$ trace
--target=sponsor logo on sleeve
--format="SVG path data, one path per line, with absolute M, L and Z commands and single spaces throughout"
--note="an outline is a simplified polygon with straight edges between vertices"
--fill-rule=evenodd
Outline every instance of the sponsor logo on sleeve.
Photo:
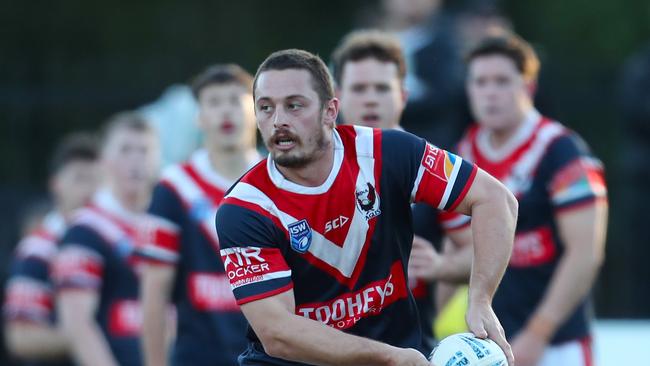
M 279 249 L 275 248 L 243 247 L 234 247 L 220 250 L 225 269 L 232 291 L 242 286 L 282 277 L 290 277 L 291 273 Z

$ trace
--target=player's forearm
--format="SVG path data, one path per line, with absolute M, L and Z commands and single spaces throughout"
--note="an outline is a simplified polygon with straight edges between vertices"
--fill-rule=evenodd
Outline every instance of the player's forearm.
M 168 315 L 168 304 L 171 293 L 171 287 L 174 280 L 175 272 L 175 268 L 171 266 L 148 265 L 143 269 L 141 284 L 141 302 L 143 310 L 143 331 L 142 344 L 144 353 L 145 363 L 148 366 L 163 366 L 168 364 L 167 355 Z
M 607 206 L 603 203 L 597 203 L 592 207 L 583 209 L 577 212 L 567 214 L 559 218 L 558 223 L 561 237 L 565 243 L 565 250 L 543 299 L 533 316 L 529 320 L 528 327 L 543 337 L 551 338 L 558 326 L 562 324 L 591 289 L 604 258 L 604 243 L 606 234 Z
M 492 298 L 508 264 L 512 249 L 518 209 L 517 201 L 511 193 L 502 187 L 497 187 L 480 201 L 476 202 L 472 207 L 472 232 L 474 247 L 474 252 L 469 295 L 470 302 L 474 301 L 491 302 Z
M 68 353 L 68 347 L 64 336 L 55 328 L 45 324 L 35 324 L 26 322 L 14 321 L 8 321 L 5 327 L 5 337 L 8 350 L 17 358 L 32 360 L 52 360 L 64 358 Z
M 467 283 L 469 279 L 473 260 L 472 246 L 464 246 L 455 251 L 442 254 L 439 268 L 436 271 L 436 278 L 438 281 L 442 281 L 454 284 Z
M 398 348 L 379 342 L 347 334 L 329 327 L 321 323 L 295 315 L 290 314 L 286 319 L 265 330 L 256 330 L 262 341 L 266 352 L 272 356 L 288 360 L 316 365 L 394 365 L 394 352 L 400 352 Z
M 118 366 L 117 362 L 110 351 L 110 347 L 107 342 L 100 329 L 93 319 L 79 319 L 72 324 L 64 325 L 64 331 L 68 340 L 73 355 L 77 364 L 81 366 Z
M 578 252 L 564 255 L 560 262 L 542 302 L 528 323 L 530 330 L 547 339 L 552 338 L 558 328 L 574 310 L 578 304 L 587 294 L 591 288 L 601 264 Z
M 163 366 L 168 364 L 167 355 L 167 316 L 166 309 L 167 300 L 161 296 L 158 300 L 144 298 L 143 305 L 143 330 L 142 341 L 146 366 Z

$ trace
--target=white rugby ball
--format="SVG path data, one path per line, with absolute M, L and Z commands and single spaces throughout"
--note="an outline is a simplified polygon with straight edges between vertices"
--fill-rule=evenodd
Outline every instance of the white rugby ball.
M 438 366 L 508 366 L 507 359 L 502 349 L 493 340 L 476 338 L 472 333 L 459 333 L 444 338 L 433 350 L 430 356 L 431 365 Z

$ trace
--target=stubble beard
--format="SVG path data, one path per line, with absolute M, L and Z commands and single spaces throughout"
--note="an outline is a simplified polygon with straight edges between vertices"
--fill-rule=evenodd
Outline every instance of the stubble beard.
M 325 139 L 325 137 L 322 127 L 314 137 L 313 140 L 315 144 L 313 149 L 309 152 L 295 153 L 291 151 L 278 155 L 276 152 L 272 152 L 272 158 L 277 165 L 285 168 L 296 169 L 303 168 L 318 159 L 318 158 L 328 145 Z M 298 141 L 298 147 L 303 146 L 302 141 Z

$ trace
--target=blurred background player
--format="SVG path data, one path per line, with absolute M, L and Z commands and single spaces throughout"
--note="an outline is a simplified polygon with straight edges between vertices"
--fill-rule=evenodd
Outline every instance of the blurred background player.
M 139 223 L 149 203 L 159 164 L 159 149 L 157 137 L 152 128 L 138 115 L 131 113 L 123 113 L 112 118 L 105 128 L 101 156 L 105 177 L 104 184 L 93 197 L 91 203 L 76 214 L 74 220 L 61 241 L 61 249 L 55 263 L 54 277 L 58 288 L 56 309 L 76 363 L 85 366 L 141 365 L 139 341 L 141 326 L 141 315 L 138 303 L 138 286 L 136 247 L 138 243 Z
M 50 275 L 52 262 L 58 250 L 57 243 L 63 234 L 74 210 L 85 205 L 94 192 L 100 180 L 97 158 L 96 143 L 91 136 L 83 134 L 74 134 L 65 138 L 54 151 L 50 164 L 50 175 L 48 186 L 55 208 L 38 222 L 24 239 L 18 244 L 12 264 L 10 276 L 5 289 L 5 302 L 3 310 L 4 326 L 7 347 L 13 356 L 24 361 L 24 365 L 69 365 L 67 344 L 55 320 L 53 283 Z
M 192 88 L 199 105 L 198 123 L 204 135 L 204 148 L 194 153 L 186 163 L 170 167 L 163 174 L 162 179 L 156 188 L 149 211 L 151 215 L 150 242 L 141 252 L 149 263 L 144 269 L 142 299 L 145 311 L 144 326 L 144 347 L 147 366 L 166 366 L 168 355 L 165 337 L 167 304 L 171 301 L 176 305 L 178 326 L 171 365 L 235 365 L 237 357 L 246 347 L 245 334 L 246 324 L 233 295 L 218 252 L 219 245 L 214 223 L 216 211 L 226 191 L 239 177 L 261 158 L 256 149 L 256 129 L 252 99 L 252 76 L 236 64 L 211 66 L 194 79 Z
M 533 105 L 532 99 L 539 69 L 539 62 L 533 49 L 525 41 L 514 35 L 487 37 L 469 53 L 466 86 L 472 110 L 478 123 L 469 129 L 459 145 L 459 153 L 503 182 L 518 197 L 520 208 L 514 247 L 508 268 L 493 301 L 495 312 L 501 321 L 510 340 L 518 366 L 591 366 L 589 292 L 603 260 L 608 208 L 602 164 L 590 153 L 587 146 L 578 135 L 561 124 L 539 114 Z
M 341 114 L 345 123 L 362 125 L 375 128 L 400 129 L 400 119 L 406 104 L 408 94 L 404 84 L 406 67 L 399 40 L 388 33 L 370 30 L 353 32 L 346 36 L 333 54 L 332 59 L 334 80 L 337 87 L 336 92 L 341 104 Z M 417 303 L 424 334 L 426 338 L 433 340 L 432 326 L 435 313 L 432 283 L 436 280 L 466 282 L 469 278 L 471 263 L 471 249 L 469 245 L 461 254 L 450 251 L 444 258 L 436 252 L 434 245 L 440 247 L 442 231 L 435 220 L 437 209 L 425 204 L 417 204 L 413 206 L 415 236 L 409 265 L 411 278 L 409 284 Z M 468 228 L 464 232 L 458 231 L 453 233 L 456 245 L 460 247 L 470 243 L 471 235 Z M 434 211 L 433 216 L 428 213 Z

